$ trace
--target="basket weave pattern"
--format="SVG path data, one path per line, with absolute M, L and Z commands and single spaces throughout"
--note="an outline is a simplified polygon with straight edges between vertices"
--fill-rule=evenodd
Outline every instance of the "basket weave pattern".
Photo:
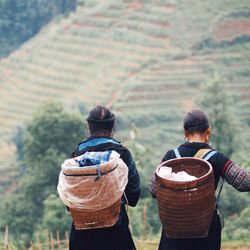
M 74 222 L 74 225 L 77 230 L 87 229 L 98 228 L 104 228 L 113 226 L 117 221 L 119 217 L 120 207 L 121 203 L 121 199 L 120 199 L 112 205 L 111 206 L 104 209 L 98 211 L 88 212 L 77 210 L 70 208 L 70 213 Z
M 84 229 L 109 227 L 115 224 L 119 217 L 122 197 L 128 181 L 128 168 L 117 152 L 112 151 L 109 161 L 96 165 L 80 167 L 68 163 L 72 163 L 71 159 L 67 160 L 62 164 L 57 189 L 62 202 L 68 207 L 76 229 L 79 230 Z
M 157 185 L 156 190 L 156 194 L 160 218 L 165 230 L 166 235 L 171 238 L 198 238 L 207 236 L 215 206 L 215 188 L 213 170 L 210 164 L 205 160 L 188 157 L 184 157 L 179 159 L 173 159 L 162 163 L 156 170 L 156 181 Z M 158 175 L 160 167 L 168 166 L 172 168 L 174 172 L 184 171 L 191 175 L 195 176 L 199 179 L 193 180 L 195 181 L 181 182 L 168 180 L 163 178 Z

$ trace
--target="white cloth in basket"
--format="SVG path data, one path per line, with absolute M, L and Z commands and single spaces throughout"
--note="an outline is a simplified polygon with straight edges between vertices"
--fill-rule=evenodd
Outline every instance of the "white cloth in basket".
M 192 181 L 197 179 L 197 177 L 190 175 L 184 171 L 181 171 L 176 173 L 172 172 L 172 168 L 170 167 L 164 166 L 159 169 L 159 176 L 166 179 L 176 181 Z

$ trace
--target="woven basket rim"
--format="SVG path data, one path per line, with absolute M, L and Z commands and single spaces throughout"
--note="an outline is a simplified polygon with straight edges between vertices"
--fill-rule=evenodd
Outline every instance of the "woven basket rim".
M 197 184 L 197 180 L 199 182 L 203 182 L 207 177 L 213 173 L 213 169 L 211 164 L 207 161 L 203 159 L 192 157 L 183 157 L 181 158 L 176 158 L 168 160 L 163 162 L 157 167 L 155 172 L 157 177 L 158 178 L 164 180 L 165 182 L 167 181 L 174 184 L 182 186 L 182 185 L 186 185 L 188 182 L 191 186 L 193 184 Z M 199 178 L 198 176 L 196 180 L 188 181 L 176 181 L 167 179 L 160 176 L 159 173 L 160 168 L 166 166 L 168 162 L 169 163 L 176 161 L 180 161 L 183 160 L 189 160 L 198 161 L 206 164 L 209 168 L 208 172 L 204 175 L 200 177 Z

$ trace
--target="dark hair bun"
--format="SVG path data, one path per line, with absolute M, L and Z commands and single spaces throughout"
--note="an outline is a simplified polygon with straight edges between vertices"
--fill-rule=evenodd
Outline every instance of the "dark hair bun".
M 184 121 L 183 126 L 185 130 L 189 130 L 191 133 L 191 131 L 204 132 L 209 126 L 209 122 L 207 117 L 203 111 L 199 110 L 193 110 L 189 112 L 188 112 L 184 119 Z
M 87 119 L 88 122 L 98 123 L 102 123 L 113 122 L 115 120 L 115 116 L 110 110 L 103 106 L 97 106 L 91 110 Z

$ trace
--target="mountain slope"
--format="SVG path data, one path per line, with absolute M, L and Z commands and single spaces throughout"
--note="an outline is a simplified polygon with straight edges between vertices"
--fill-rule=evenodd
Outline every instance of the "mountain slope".
M 232 0 L 202 3 L 197 0 L 187 1 L 134 1 L 130 0 L 118 1 L 111 0 L 104 3 L 88 0 L 84 6 L 79 5 L 75 13 L 70 14 L 69 17 L 54 21 L 47 26 L 36 36 L 7 58 L 0 61 L 0 134 L 1 138 L 0 149 L 0 173 L 12 163 L 14 148 L 8 141 L 16 127 L 25 123 L 44 100 L 51 98 L 62 101 L 67 108 L 83 107 L 88 109 L 97 104 L 102 104 L 113 108 L 119 117 L 118 138 L 127 138 L 132 123 L 141 129 L 138 140 L 148 147 L 158 148 L 154 159 L 161 157 L 165 149 L 182 140 L 180 132 L 183 113 L 193 106 L 195 96 L 199 93 L 199 85 L 211 76 L 211 70 L 216 70 L 228 79 L 225 87 L 229 90 L 241 94 L 242 116 L 250 124 L 250 82 L 249 77 L 250 49 L 250 18 L 250 6 L 249 1 L 236 2 Z M 7 183 L 8 178 L 2 173 L 2 179 Z

